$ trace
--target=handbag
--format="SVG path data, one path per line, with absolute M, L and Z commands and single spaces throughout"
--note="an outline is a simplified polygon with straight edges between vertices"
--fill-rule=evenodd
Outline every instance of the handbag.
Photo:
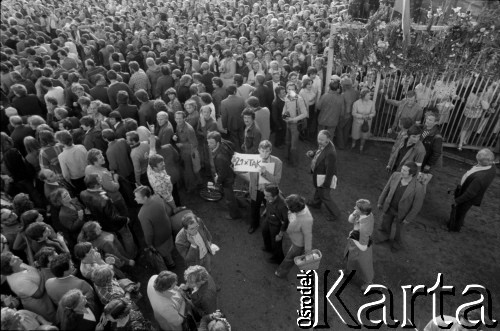
M 369 129 L 369 124 L 367 120 L 365 118 L 361 126 L 361 131 L 364 133 L 368 132 L 370 128 Z
M 146 250 L 146 258 L 154 270 L 154 271 L 159 273 L 160 272 L 164 270 L 167 270 L 167 267 L 165 263 L 163 258 L 156 249 L 152 249 L 148 247 L 148 248 L 144 249 Z
M 185 302 L 185 309 L 184 314 L 181 314 L 178 310 L 178 314 L 182 317 L 183 317 L 182 328 L 183 331 L 198 331 L 197 324 L 192 312 L 193 310 L 193 305 L 190 299 L 184 291 L 179 289 L 178 291 L 180 295 L 184 298 Z

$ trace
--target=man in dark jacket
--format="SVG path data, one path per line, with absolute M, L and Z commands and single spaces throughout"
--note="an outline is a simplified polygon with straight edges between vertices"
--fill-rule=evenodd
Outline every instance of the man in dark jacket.
M 222 139 L 220 133 L 216 131 L 208 132 L 207 140 L 208 146 L 212 152 L 214 168 L 212 171 L 214 178 L 215 184 L 223 187 L 224 195 L 230 213 L 224 217 L 227 219 L 237 219 L 241 218 L 241 214 L 238 208 L 238 204 L 234 195 L 233 188 L 235 177 L 232 167 L 231 159 L 234 153 L 230 142 Z
M 337 171 L 336 158 L 336 151 L 331 139 L 332 138 L 328 130 L 321 130 L 318 134 L 317 140 L 319 148 L 315 151 L 308 151 L 306 155 L 312 159 L 310 168 L 313 175 L 313 182 L 315 189 L 315 193 L 313 199 L 309 200 L 307 204 L 314 208 L 320 208 L 323 202 L 329 213 L 326 221 L 335 221 L 340 219 L 340 210 L 331 197 L 331 189 L 336 186 L 336 177 Z
M 267 185 L 264 190 L 264 196 L 267 202 L 266 207 L 266 216 L 262 231 L 264 246 L 263 250 L 272 253 L 272 257 L 268 259 L 268 262 L 279 264 L 283 261 L 284 257 L 282 242 L 283 236 L 287 229 L 289 223 L 288 216 L 288 210 L 284 199 L 281 195 L 277 186 L 273 185 Z
M 95 120 L 91 116 L 87 115 L 80 119 L 81 128 L 86 132 L 84 137 L 83 144 L 87 151 L 93 148 L 96 148 L 102 151 L 104 155 L 108 146 L 102 137 L 101 131 L 95 128 Z
M 443 139 L 440 132 L 439 128 L 437 124 L 439 120 L 439 113 L 436 111 L 431 110 L 431 111 L 426 112 L 425 117 L 424 129 L 421 135 L 421 141 L 425 148 L 426 152 L 421 168 L 424 173 L 430 173 L 432 169 L 441 165 L 442 161 L 442 145 Z
M 110 84 L 108 87 L 108 96 L 111 108 L 115 110 L 118 106 L 117 99 L 117 95 L 119 91 L 125 91 L 128 95 L 131 102 L 135 100 L 132 92 L 128 85 L 122 82 L 118 82 L 117 77 L 117 73 L 113 70 L 109 70 L 106 77 L 110 80 Z
M 286 88 L 282 86 L 278 86 L 275 92 L 277 96 L 274 100 L 272 104 L 271 117 L 273 124 L 274 122 L 275 139 L 274 146 L 277 148 L 281 148 L 285 144 L 286 130 L 286 123 L 283 119 L 282 115 L 285 104 Z
M 245 108 L 245 102 L 243 98 L 236 95 L 237 89 L 235 85 L 231 85 L 226 89 L 228 93 L 228 97 L 221 102 L 221 110 L 222 124 L 223 128 L 228 131 L 230 141 L 234 144 L 235 148 L 239 150 L 242 145 L 244 141 L 244 131 L 245 125 L 242 118 L 241 114 Z
M 494 165 L 494 155 L 492 151 L 488 149 L 482 149 L 477 153 L 476 158 L 478 164 L 465 173 L 455 191 L 455 199 L 454 204 L 452 207 L 452 214 L 448 223 L 448 227 L 449 231 L 459 232 L 464 223 L 465 217 L 469 209 L 473 206 L 480 206 L 483 198 L 486 191 L 493 181 L 496 175 L 496 168 Z
M 274 96 L 273 92 L 269 88 L 264 85 L 265 81 L 265 76 L 260 74 L 258 74 L 255 78 L 255 89 L 252 93 L 252 96 L 254 96 L 258 98 L 261 106 L 264 107 L 268 107 L 266 108 L 271 109 Z M 274 124 L 271 117 L 271 128 L 274 129 Z
M 126 225 L 128 221 L 127 217 L 121 216 L 119 215 L 118 211 L 110 198 L 106 194 L 101 185 L 102 179 L 99 174 L 90 174 L 85 177 L 85 183 L 88 188 L 80 193 L 80 199 L 90 211 L 92 216 L 99 222 L 103 230 L 109 232 L 118 232 Z
M 94 77 L 95 85 L 96 86 L 91 89 L 90 90 L 90 96 L 95 100 L 99 100 L 104 103 L 109 104 L 108 90 L 106 81 L 103 75 L 97 73 Z

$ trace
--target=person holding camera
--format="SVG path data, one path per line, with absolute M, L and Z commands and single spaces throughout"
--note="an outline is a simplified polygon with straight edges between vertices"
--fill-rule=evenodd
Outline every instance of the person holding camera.
M 344 257 L 346 258 L 346 272 L 349 273 L 353 270 L 358 272 L 363 283 L 360 290 L 364 291 L 372 282 L 374 276 L 372 250 L 373 249 L 371 236 L 374 228 L 374 217 L 372 213 L 372 207 L 370 201 L 365 199 L 356 200 L 354 211 L 348 218 L 349 223 L 353 224 L 353 230 L 349 233 L 348 240 L 344 253 Z
M 297 94 L 297 88 L 296 84 L 292 82 L 288 82 L 286 87 L 287 93 L 285 100 L 285 104 L 283 108 L 282 117 L 286 124 L 286 142 L 287 150 L 286 152 L 289 163 L 293 168 L 298 165 L 298 156 L 297 152 L 300 126 L 304 126 L 300 122 L 304 119 L 308 119 L 308 110 L 304 100 L 301 96 Z
M 309 151 L 305 154 L 312 159 L 311 163 L 310 170 L 313 175 L 313 182 L 315 189 L 315 193 L 313 198 L 308 200 L 307 204 L 312 207 L 319 209 L 322 202 L 328 211 L 329 215 L 326 221 L 337 221 L 340 217 L 340 210 L 331 197 L 332 181 L 336 181 L 337 167 L 336 157 L 337 158 L 335 147 L 332 142 L 330 132 L 326 130 L 321 130 L 318 134 L 317 140 L 318 142 L 318 149 L 315 151 Z M 318 178 L 323 178 L 323 181 L 320 183 Z

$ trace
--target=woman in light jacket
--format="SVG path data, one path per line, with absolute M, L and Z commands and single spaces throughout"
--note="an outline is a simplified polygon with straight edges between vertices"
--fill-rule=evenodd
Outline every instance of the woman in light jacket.
M 354 102 L 352 109 L 353 122 L 352 127 L 352 139 L 353 139 L 351 148 L 355 148 L 357 141 L 361 139 L 360 146 L 360 153 L 364 152 L 363 151 L 366 139 L 370 136 L 371 125 L 373 118 L 376 114 L 375 109 L 375 105 L 371 98 L 371 94 L 369 89 L 365 88 L 360 92 L 360 99 Z M 368 122 L 368 130 L 365 132 L 362 131 L 362 126 L 365 120 Z
M 371 236 L 372 236 L 374 225 L 374 218 L 370 201 L 365 199 L 361 199 L 356 201 L 356 205 L 354 211 L 348 218 L 349 223 L 354 225 L 353 229 L 349 234 L 347 243 L 344 254 L 347 264 L 345 272 L 349 273 L 353 270 L 355 270 L 363 282 L 361 289 L 364 291 L 373 281 L 374 273 L 373 266 L 372 249 L 373 249 Z
M 232 52 L 230 50 L 226 50 L 223 52 L 224 58 L 221 62 L 220 71 L 221 71 L 220 78 L 222 79 L 223 83 L 223 87 L 226 88 L 231 85 L 234 84 L 234 76 L 236 72 L 236 61 L 234 60 Z
M 280 278 L 285 278 L 294 265 L 294 258 L 301 255 L 311 253 L 312 249 L 312 236 L 313 218 L 308 208 L 305 203 L 305 199 L 301 196 L 297 194 L 293 194 L 288 196 L 285 200 L 286 205 L 289 211 L 288 214 L 289 224 L 287 229 L 287 233 L 291 242 L 291 246 L 281 264 L 275 272 L 275 275 Z

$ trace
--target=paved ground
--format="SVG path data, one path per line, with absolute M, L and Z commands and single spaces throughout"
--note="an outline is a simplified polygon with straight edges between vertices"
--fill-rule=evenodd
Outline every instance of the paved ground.
M 473 208 L 461 233 L 449 233 L 442 228 L 450 210 L 450 198 L 446 192 L 454 187 L 469 166 L 445 159 L 444 166 L 430 183 L 423 208 L 416 222 L 407 226 L 406 249 L 398 253 L 392 253 L 388 246 L 382 244 L 374 246 L 375 282 L 387 286 L 393 293 L 395 319 L 402 319 L 403 293 L 400 287 L 407 284 L 433 286 L 439 273 L 444 274 L 444 284 L 455 286 L 455 296 L 444 296 L 444 313 L 454 315 L 456 307 L 463 303 L 473 301 L 477 295 L 464 298 L 460 294 L 468 284 L 481 284 L 491 292 L 494 317 L 500 321 L 500 284 L 497 279 L 500 274 L 500 177 L 496 178 L 486 195 L 481 208 Z M 267 263 L 265 253 L 261 251 L 262 239 L 259 231 L 250 236 L 247 232 L 248 220 L 228 221 L 222 217 L 226 211 L 223 202 L 209 203 L 197 197 L 184 197 L 183 202 L 203 219 L 214 236 L 214 242 L 222 248 L 214 260 L 214 277 L 221 289 L 219 293 L 219 306 L 227 315 L 235 331 L 266 330 L 296 330 L 297 311 L 299 303 L 299 294 L 296 289 L 298 282 L 295 276 L 299 269 L 294 268 L 286 280 L 277 279 L 274 275 L 275 266 Z M 342 255 L 346 242 L 346 238 L 351 228 L 347 218 L 358 198 L 366 198 L 375 203 L 388 178 L 384 170 L 391 146 L 386 143 L 369 142 L 363 155 L 351 150 L 338 152 L 339 186 L 333 195 L 343 213 L 342 221 L 331 223 L 326 222 L 321 210 L 313 210 L 314 221 L 313 246 L 321 250 L 324 256 L 319 271 L 319 275 L 330 269 L 329 288 L 337 277 L 337 270 L 343 267 Z M 310 176 L 307 171 L 308 159 L 304 156 L 298 169 L 284 166 L 282 189 L 286 194 L 295 193 L 310 196 L 313 192 Z M 379 296 L 363 297 L 357 285 L 349 284 L 340 296 L 354 316 L 363 304 L 376 300 Z M 414 301 L 416 328 L 421 331 L 432 316 L 432 298 L 421 296 Z M 330 307 L 327 319 L 332 330 L 348 330 Z M 133 274 L 145 285 L 152 272 L 140 267 Z M 148 317 L 152 318 L 151 310 L 145 294 L 141 304 Z M 315 146 L 304 143 L 301 147 L 301 154 Z M 375 210 L 376 226 L 380 225 L 380 212 Z M 272 154 L 283 157 L 283 150 L 276 149 Z M 179 260 L 178 275 L 182 277 L 182 262 Z M 320 296 L 324 284 L 321 280 Z M 320 318 L 321 323 L 324 317 L 322 312 Z

